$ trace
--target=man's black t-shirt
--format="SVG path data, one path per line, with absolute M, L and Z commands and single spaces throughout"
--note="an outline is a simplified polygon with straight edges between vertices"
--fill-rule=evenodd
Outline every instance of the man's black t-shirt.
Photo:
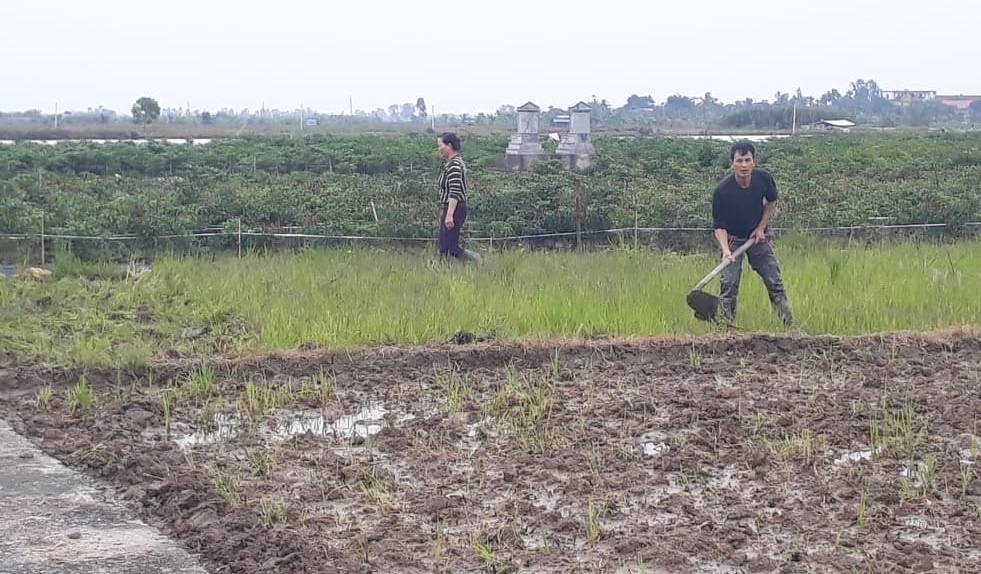
M 767 170 L 756 168 L 752 171 L 749 188 L 740 187 L 733 174 L 722 180 L 714 191 L 712 203 L 713 224 L 715 229 L 725 229 L 729 235 L 741 238 L 748 238 L 761 221 L 763 215 L 764 199 L 768 202 L 775 202 L 778 197 L 775 181 Z

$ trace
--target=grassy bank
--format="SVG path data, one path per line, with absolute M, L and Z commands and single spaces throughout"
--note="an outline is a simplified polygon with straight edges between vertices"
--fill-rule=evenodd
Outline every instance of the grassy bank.
M 712 255 L 683 256 L 669 253 L 626 250 L 583 254 L 510 251 L 489 255 L 481 268 L 433 263 L 429 251 L 390 252 L 356 248 L 352 250 L 311 250 L 298 254 L 230 256 L 215 259 L 165 258 L 156 261 L 151 272 L 135 279 L 110 268 L 87 266 L 62 255 L 55 276 L 39 279 L 0 279 L 0 348 L 26 356 L 90 364 L 141 365 L 167 354 L 196 355 L 236 351 L 293 349 L 303 346 L 339 347 L 375 343 L 421 343 L 445 341 L 461 330 L 498 339 L 712 333 L 713 326 L 695 320 L 685 303 L 685 293 L 717 263 Z M 810 334 L 850 334 L 888 330 L 920 330 L 981 323 L 977 294 L 981 289 L 981 249 L 975 240 L 948 245 L 910 243 L 864 247 L 826 244 L 805 236 L 783 239 L 777 245 L 791 301 L 801 327 Z M 746 266 L 740 302 L 739 327 L 751 330 L 780 330 L 759 278 Z

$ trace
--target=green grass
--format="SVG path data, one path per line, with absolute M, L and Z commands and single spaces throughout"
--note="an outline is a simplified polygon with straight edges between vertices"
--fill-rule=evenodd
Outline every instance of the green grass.
M 166 350 L 198 355 L 233 350 L 291 349 L 307 344 L 335 347 L 383 342 L 414 343 L 445 341 L 459 330 L 499 339 L 710 333 L 715 327 L 695 320 L 685 302 L 685 293 L 717 263 L 713 254 L 690 256 L 632 249 L 579 254 L 511 251 L 489 254 L 480 268 L 433 263 L 429 251 L 392 252 L 367 249 L 312 249 L 299 254 L 249 255 L 240 260 L 232 254 L 217 259 L 169 258 L 157 260 L 151 273 L 139 280 L 100 277 L 79 269 L 40 280 L 0 278 L 0 347 L 23 354 L 57 361 L 128 366 L 144 365 Z M 922 330 L 981 323 L 981 307 L 976 303 L 981 287 L 981 243 L 972 240 L 946 245 L 913 242 L 851 247 L 805 236 L 778 239 L 776 247 L 798 324 L 809 334 L 853 334 L 894 330 Z M 761 281 L 746 265 L 739 303 L 738 326 L 748 330 L 776 331 L 783 329 L 770 307 Z

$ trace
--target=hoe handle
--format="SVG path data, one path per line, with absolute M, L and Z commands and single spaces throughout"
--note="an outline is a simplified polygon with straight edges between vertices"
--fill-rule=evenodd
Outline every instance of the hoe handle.
M 692 290 L 700 290 L 704 287 L 727 266 L 731 263 L 727 261 L 721 261 L 718 265 L 701 280 Z M 736 259 L 744 253 L 758 241 L 754 238 L 751 238 L 733 252 L 732 253 L 733 259 Z

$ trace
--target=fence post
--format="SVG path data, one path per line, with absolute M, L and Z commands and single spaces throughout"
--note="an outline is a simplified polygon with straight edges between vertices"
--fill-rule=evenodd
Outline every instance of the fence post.
M 576 230 L 576 244 L 577 250 L 582 250 L 582 219 L 583 211 L 581 181 L 576 178 L 575 191 Z
M 40 250 L 41 254 L 40 257 L 42 268 L 45 264 L 45 251 L 44 228 L 44 217 L 42 213 L 41 218 L 41 222 L 40 229 L 41 227 L 40 236 Z
M 639 248 L 638 228 L 639 224 L 639 214 L 635 205 L 634 209 L 635 213 L 635 219 L 633 232 L 634 234 L 634 247 L 635 251 L 640 249 Z
M 634 227 L 633 231 L 634 239 L 634 249 L 638 251 L 639 245 L 639 208 L 636 190 L 631 190 L 629 194 L 631 198 L 631 202 L 635 217 L 634 218 Z M 624 184 L 624 196 L 628 195 L 629 181 L 625 179 Z
M 242 255 L 242 236 L 241 217 L 239 217 L 238 220 L 237 246 L 238 248 L 238 258 L 240 259 Z

